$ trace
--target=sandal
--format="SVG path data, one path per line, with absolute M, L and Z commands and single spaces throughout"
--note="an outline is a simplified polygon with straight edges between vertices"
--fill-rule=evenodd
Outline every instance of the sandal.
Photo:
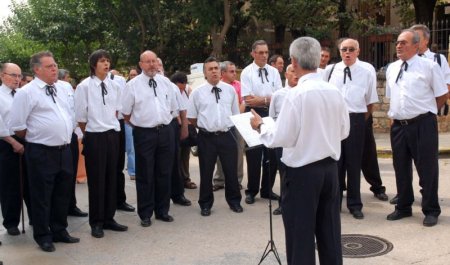
M 216 185 L 217 184 L 213 185 L 213 191 L 217 191 L 221 189 L 224 189 L 224 186 Z
M 184 187 L 187 189 L 196 189 L 197 187 L 197 186 L 194 182 L 188 181 L 189 182 L 185 182 Z

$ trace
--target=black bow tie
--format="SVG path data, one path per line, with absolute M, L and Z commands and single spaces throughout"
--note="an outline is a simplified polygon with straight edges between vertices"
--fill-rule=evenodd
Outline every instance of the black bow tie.
M 400 69 L 399 73 L 398 74 L 396 80 L 396 84 L 398 81 L 398 80 L 402 78 L 403 72 L 403 67 L 405 72 L 406 70 L 407 72 L 408 65 L 406 61 L 404 61 L 401 66 Z
M 57 92 L 55 87 L 52 85 L 46 85 L 45 87 L 46 91 L 46 95 L 51 96 L 54 103 L 56 103 L 55 98 L 57 96 Z
M 13 98 L 16 92 L 16 90 L 14 89 L 12 89 L 11 94 Z
M 350 68 L 348 66 L 344 68 L 344 85 L 346 82 L 346 77 L 348 74 L 348 76 L 351 82 L 351 80 L 352 80 Z
M 219 88 L 215 86 L 211 89 L 211 93 L 215 93 L 216 101 L 217 104 L 218 102 L 218 101 L 220 98 L 220 92 L 221 92 L 223 91 Z
M 269 81 L 267 75 L 268 77 L 268 73 L 266 69 L 264 68 L 259 68 L 259 75 L 258 75 L 261 79 L 262 83 L 264 83 L 264 77 L 265 75 L 265 79 L 267 80 L 268 83 Z M 263 77 L 263 74 L 262 72 L 264 71 L 265 73 Z
M 105 95 L 109 94 L 108 93 L 107 88 L 106 90 L 106 86 L 104 82 L 101 82 L 102 93 L 102 97 L 104 105 L 106 105 L 105 102 Z
M 418 56 L 423 57 L 425 55 L 423 54 L 418 54 Z
M 156 81 L 152 78 L 150 78 L 149 81 L 149 86 L 153 88 L 155 97 L 157 97 L 156 89 L 157 85 Z

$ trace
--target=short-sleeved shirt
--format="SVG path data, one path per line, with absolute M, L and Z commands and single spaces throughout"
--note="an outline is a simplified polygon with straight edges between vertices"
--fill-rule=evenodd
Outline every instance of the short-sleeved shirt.
M 2 123 L 0 126 L 4 129 L 2 130 L 7 130 L 8 132 L 6 136 L 14 135 L 14 130 L 13 132 L 10 128 L 9 122 L 10 124 L 10 112 L 13 101 L 12 89 L 11 89 L 4 84 L 3 83 L 0 87 L 0 115 L 2 118 Z
M 267 64 L 263 68 L 268 72 L 266 77 L 264 73 L 263 76 L 259 76 L 259 71 L 260 67 L 253 62 L 253 63 L 245 67 L 241 74 L 240 78 L 241 84 L 241 97 L 252 95 L 264 97 L 270 96 L 277 90 L 282 88 L 282 84 L 281 80 L 280 75 L 277 69 Z
M 441 61 L 440 67 L 443 73 L 444 77 L 445 80 L 447 84 L 450 84 L 450 68 L 448 64 L 447 60 L 444 55 L 440 54 L 439 54 Z M 432 52 L 428 49 L 426 50 L 424 54 L 424 57 L 429 59 L 437 63 L 437 61 L 436 56 L 435 58 L 436 53 Z

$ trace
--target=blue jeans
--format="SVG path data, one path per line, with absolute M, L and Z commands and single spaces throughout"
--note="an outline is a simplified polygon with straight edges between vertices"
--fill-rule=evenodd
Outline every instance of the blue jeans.
M 131 176 L 135 176 L 135 153 L 133 139 L 133 129 L 130 125 L 125 123 L 125 133 L 127 160 L 127 170 L 129 175 Z

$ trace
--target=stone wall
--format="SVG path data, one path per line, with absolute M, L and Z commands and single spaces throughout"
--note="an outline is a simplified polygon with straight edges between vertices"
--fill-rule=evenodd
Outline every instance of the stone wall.
M 387 112 L 389 108 L 389 99 L 385 97 L 385 76 L 383 72 L 379 72 L 377 75 L 377 91 L 379 98 L 379 103 L 374 104 L 373 111 L 373 127 L 375 133 L 388 133 L 390 129 L 390 125 L 391 121 L 387 115 Z M 450 132 L 450 115 L 446 116 L 442 116 L 438 117 L 439 128 L 439 132 Z

